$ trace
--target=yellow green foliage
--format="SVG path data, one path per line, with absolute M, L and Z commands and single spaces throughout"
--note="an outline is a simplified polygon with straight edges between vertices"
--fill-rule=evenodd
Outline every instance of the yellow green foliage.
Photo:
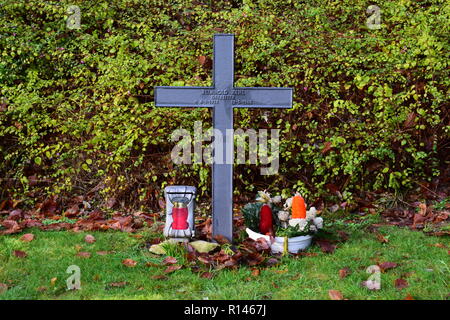
M 170 161 L 170 133 L 181 126 L 192 131 L 194 121 L 211 122 L 210 111 L 205 109 L 155 109 L 153 102 L 153 87 L 157 85 L 211 86 L 211 65 L 205 57 L 212 56 L 212 35 L 219 32 L 236 33 L 236 86 L 294 87 L 294 108 L 286 111 L 235 110 L 235 128 L 281 128 L 279 176 L 261 176 L 256 165 L 236 165 L 234 178 L 236 194 L 253 193 L 262 186 L 275 192 L 298 190 L 310 198 L 335 194 L 336 188 L 346 201 L 363 190 L 410 190 L 417 181 L 427 181 L 439 175 L 448 146 L 449 22 L 449 5 L 445 0 L 416 1 L 377 1 L 381 11 L 381 28 L 372 30 L 366 26 L 368 1 L 354 0 L 334 1 L 262 0 L 209 1 L 205 0 L 104 0 L 84 1 L 0 0 L 0 198 L 31 199 L 52 194 L 75 195 L 88 193 L 100 202 L 114 198 L 129 204 L 151 206 L 156 204 L 162 187 L 168 184 L 184 183 L 198 186 L 202 195 L 209 194 L 210 178 L 208 165 L 176 166 Z M 81 21 L 79 29 L 67 29 L 66 20 L 73 14 L 66 11 L 70 5 L 80 6 Z

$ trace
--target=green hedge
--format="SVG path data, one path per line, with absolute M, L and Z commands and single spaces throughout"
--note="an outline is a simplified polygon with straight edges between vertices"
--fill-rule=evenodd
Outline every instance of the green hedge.
M 236 33 L 236 86 L 285 86 L 294 88 L 294 108 L 286 111 L 235 110 L 235 128 L 282 128 L 280 171 L 278 176 L 261 176 L 256 165 L 237 165 L 235 169 L 235 194 L 252 194 L 265 187 L 275 192 L 300 191 L 311 199 L 338 195 L 349 202 L 364 191 L 405 192 L 438 175 L 448 152 L 449 6 L 447 1 L 380 1 L 376 3 L 381 9 L 381 29 L 373 30 L 366 27 L 368 1 L 352 0 L 336 1 L 258 0 L 213 1 L 151 0 L 79 1 L 20 1 L 0 0 L 0 156 L 1 198 L 32 199 L 57 194 L 64 198 L 80 194 L 87 195 L 101 203 L 113 198 L 125 205 L 153 207 L 166 184 L 185 183 L 198 186 L 203 196 L 210 192 L 210 171 L 208 165 L 176 166 L 170 161 L 170 152 L 174 144 L 169 141 L 170 133 L 181 126 L 191 131 L 195 120 L 211 123 L 210 111 L 205 109 L 156 109 L 153 104 L 153 87 L 157 85 L 180 85 L 207 86 L 211 85 L 211 66 L 199 56 L 212 56 L 212 34 L 219 32 Z M 66 27 L 68 5 L 78 5 L 81 9 L 81 30 L 71 30 Z

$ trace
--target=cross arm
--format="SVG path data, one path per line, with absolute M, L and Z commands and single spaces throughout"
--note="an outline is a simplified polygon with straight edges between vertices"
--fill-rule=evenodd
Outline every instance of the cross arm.
M 238 108 L 292 108 L 292 104 L 293 88 L 274 88 L 256 87 L 251 88 L 234 88 L 238 92 L 243 94 L 237 97 L 233 102 L 233 107 Z
M 212 107 L 213 103 L 209 99 L 205 99 L 204 92 L 206 90 L 210 90 L 210 87 L 185 87 L 179 86 L 175 87 L 163 86 L 157 86 L 154 90 L 155 106 L 158 107 Z

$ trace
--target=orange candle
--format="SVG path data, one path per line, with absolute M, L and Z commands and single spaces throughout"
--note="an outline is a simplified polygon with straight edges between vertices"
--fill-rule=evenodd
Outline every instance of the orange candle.
M 304 199 L 299 195 L 295 195 L 292 202 L 292 218 L 295 219 L 305 219 L 306 217 L 306 207 Z

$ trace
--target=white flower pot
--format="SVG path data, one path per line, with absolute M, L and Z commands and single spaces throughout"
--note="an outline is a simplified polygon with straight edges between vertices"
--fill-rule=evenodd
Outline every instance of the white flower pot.
M 295 254 L 308 248 L 311 244 L 313 236 L 309 235 L 305 235 L 307 236 L 300 236 L 289 238 L 288 239 L 288 251 Z M 272 253 L 283 253 L 284 248 L 284 244 L 285 238 L 283 237 L 275 237 L 275 242 L 271 245 L 271 249 Z
M 304 236 L 300 236 L 288 238 L 288 251 L 295 254 L 306 249 L 311 245 L 313 236 L 309 235 Z M 271 249 L 272 253 L 283 253 L 284 249 L 284 245 L 285 237 L 275 237 L 274 241 L 271 245 Z M 269 243 L 271 242 L 270 237 L 253 231 L 247 227 L 246 231 L 250 238 L 256 241 L 258 238 L 262 238 L 266 239 Z

